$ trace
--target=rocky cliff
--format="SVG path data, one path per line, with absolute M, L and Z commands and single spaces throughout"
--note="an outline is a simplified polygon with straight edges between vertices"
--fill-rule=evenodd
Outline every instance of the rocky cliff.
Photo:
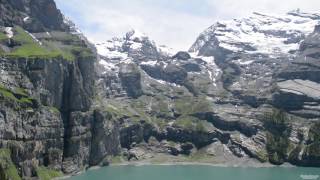
M 6 179 L 13 177 L 17 179 L 40 178 L 44 175 L 55 177 L 63 173 L 72 174 L 91 166 L 123 162 L 127 163 L 139 161 L 160 163 L 165 162 L 199 162 L 238 165 L 245 163 L 266 163 L 281 164 L 286 162 L 303 166 L 320 166 L 319 141 L 320 95 L 319 46 L 319 15 L 294 11 L 282 16 L 274 16 L 254 13 L 251 17 L 237 20 L 219 22 L 210 27 L 199 36 L 188 52 L 173 52 L 165 46 L 159 46 L 145 35 L 133 30 L 121 37 L 93 45 L 76 30 L 73 23 L 63 17 L 53 0 L 12 0 L 6 1 L 0 0 L 0 177 Z
M 12 0 L 0 2 L 1 11 L 0 26 L 0 122 L 1 127 L 0 148 L 5 152 L 9 151 L 9 157 L 17 168 L 17 177 L 27 178 L 53 174 L 58 174 L 51 171 L 70 173 L 77 172 L 91 165 L 98 165 L 108 155 L 116 154 L 119 150 L 117 125 L 111 121 L 112 117 L 97 108 L 93 108 L 95 93 L 95 82 L 96 76 L 95 71 L 96 55 L 95 51 L 85 38 L 76 32 L 71 31 L 72 26 L 64 21 L 63 16 L 57 8 L 53 0 L 36 1 Z M 12 178 L 7 174 L 10 170 L 6 171 L 9 164 L 2 159 L 0 165 L 1 177 Z

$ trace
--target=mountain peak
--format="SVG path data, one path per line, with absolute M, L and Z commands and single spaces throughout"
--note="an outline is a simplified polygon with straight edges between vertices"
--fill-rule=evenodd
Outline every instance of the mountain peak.
M 144 33 L 137 30 L 131 29 L 133 30 L 131 30 L 125 34 L 127 35 L 125 36 L 126 40 L 130 40 L 134 41 L 141 42 L 145 39 L 148 39 L 148 36 Z
M 304 18 L 308 18 L 316 20 L 320 20 L 320 14 L 316 13 L 308 13 L 304 12 L 298 8 L 298 9 L 293 10 L 288 12 L 287 15 L 295 16 Z
M 313 32 L 315 27 L 319 22 L 319 16 L 316 14 L 312 14 L 304 13 L 299 10 L 294 10 L 285 15 L 273 15 L 259 13 L 255 12 L 249 17 L 241 19 L 237 19 L 226 21 L 218 22 L 203 32 L 198 38 L 189 51 L 199 53 L 204 53 L 205 49 L 211 48 L 221 48 L 229 52 L 244 52 L 248 54 L 260 54 L 266 56 L 270 56 L 279 57 L 283 55 L 287 56 L 290 53 L 295 51 L 299 48 L 299 44 L 304 37 Z

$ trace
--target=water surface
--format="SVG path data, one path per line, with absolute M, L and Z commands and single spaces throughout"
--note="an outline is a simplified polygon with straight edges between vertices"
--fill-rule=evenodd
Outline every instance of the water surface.
M 212 166 L 190 165 L 178 166 L 180 165 L 161 166 L 153 165 L 147 166 L 114 166 L 106 167 L 94 170 L 90 170 L 83 174 L 67 179 L 70 180 L 291 180 L 314 179 L 319 179 L 320 172 L 320 168 L 283 167 L 261 168 L 252 168 L 230 167 L 216 167 Z

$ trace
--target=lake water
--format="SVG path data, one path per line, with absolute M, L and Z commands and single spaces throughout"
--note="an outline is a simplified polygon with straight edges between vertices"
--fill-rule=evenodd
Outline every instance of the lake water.
M 106 167 L 94 170 L 90 170 L 83 174 L 67 179 L 70 180 L 291 180 L 314 179 L 320 179 L 320 168 L 289 168 L 283 167 L 261 168 L 251 168 L 229 167 L 218 167 L 208 166 L 192 165 L 180 166 L 176 165 L 164 166 L 149 165 L 147 166 L 114 166 Z

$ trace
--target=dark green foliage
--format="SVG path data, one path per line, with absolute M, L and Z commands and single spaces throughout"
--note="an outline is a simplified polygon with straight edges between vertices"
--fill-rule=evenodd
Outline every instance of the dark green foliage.
M 2 32 L 0 32 L 0 42 L 7 40 L 9 38 L 6 36 L 7 35 Z
M 27 107 L 33 107 L 36 100 L 28 96 L 27 91 L 21 88 L 17 88 L 13 90 L 11 90 L 1 85 L 0 86 L 0 101 L 1 99 L 6 100 L 12 102 L 18 103 L 22 106 L 21 107 L 29 108 Z
M 178 118 L 173 125 L 173 126 L 181 128 L 192 131 L 202 132 L 206 132 L 207 131 L 206 126 L 207 126 L 206 121 L 204 121 L 192 116 L 182 116 Z
M 275 109 L 273 109 L 272 113 L 267 113 L 265 114 L 264 123 L 265 128 L 271 133 L 278 136 L 282 135 L 285 133 L 290 133 L 285 130 L 288 130 L 288 123 L 289 119 L 286 113 L 283 111 Z
M 175 100 L 174 104 L 174 108 L 176 112 L 182 115 L 189 115 L 201 112 L 210 112 L 211 108 L 211 106 L 208 100 L 204 97 L 194 97 L 184 96 L 179 99 Z
M 51 180 L 51 179 L 63 176 L 63 174 L 61 172 L 47 168 L 48 167 L 38 167 L 36 170 L 37 176 L 38 176 L 40 180 Z
M 269 159 L 271 163 L 278 164 L 282 164 L 285 160 L 287 157 L 288 148 L 290 144 L 288 139 L 290 134 L 291 130 L 288 124 L 289 119 L 286 113 L 282 111 L 274 109 L 273 112 L 265 115 L 265 120 L 264 124 L 267 131 L 267 150 L 269 155 Z
M 12 161 L 11 158 L 11 153 L 9 149 L 0 149 L 0 179 L 3 180 L 21 180 L 20 176 L 19 175 L 16 167 Z
M 307 145 L 306 152 L 314 161 L 320 161 L 320 122 L 316 122 L 311 128 L 309 132 L 309 144 Z
M 314 142 L 320 142 L 320 122 L 315 123 L 310 129 L 309 134 L 309 136 L 310 140 Z

